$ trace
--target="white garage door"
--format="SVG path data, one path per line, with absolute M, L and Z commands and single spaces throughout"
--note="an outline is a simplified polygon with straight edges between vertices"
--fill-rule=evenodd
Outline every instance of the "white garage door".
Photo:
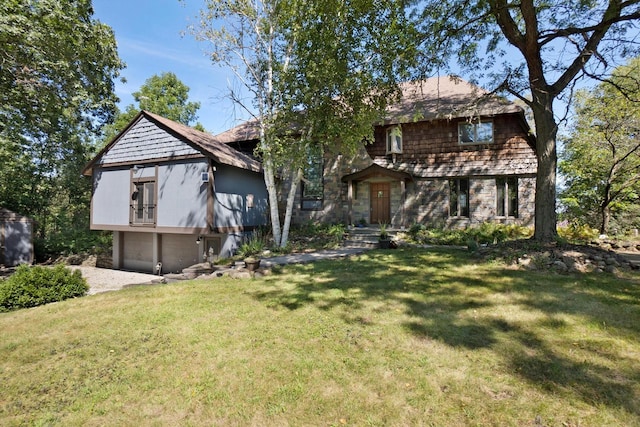
M 152 233 L 134 233 L 128 232 L 124 234 L 123 257 L 123 263 L 124 269 L 149 273 L 153 273 L 154 268 L 153 261 L 153 237 Z

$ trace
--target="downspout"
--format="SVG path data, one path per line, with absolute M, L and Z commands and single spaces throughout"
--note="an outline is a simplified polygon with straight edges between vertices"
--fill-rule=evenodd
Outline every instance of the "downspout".
M 216 169 L 213 165 L 213 160 L 211 159 L 209 160 L 208 169 L 209 181 L 207 184 L 207 209 L 206 218 L 207 230 L 210 232 L 214 231 L 215 225 L 215 196 L 214 192 L 215 188 L 215 178 L 214 173 Z

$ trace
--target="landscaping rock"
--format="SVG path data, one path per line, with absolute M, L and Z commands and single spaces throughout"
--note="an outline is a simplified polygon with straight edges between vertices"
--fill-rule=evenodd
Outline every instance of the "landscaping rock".
M 551 269 L 560 272 L 582 273 L 591 272 L 607 272 L 615 274 L 621 269 L 640 269 L 640 256 L 637 257 L 639 261 L 633 262 L 636 251 L 629 248 L 624 255 L 608 250 L 603 249 L 603 245 L 610 245 L 610 242 L 598 242 L 591 245 L 573 245 L 567 244 L 559 245 L 551 244 L 541 248 L 526 241 L 513 241 L 487 247 L 480 251 L 480 256 L 486 258 L 497 258 L 507 260 L 511 260 L 517 265 L 523 268 L 535 270 Z M 518 252 L 523 253 L 517 257 Z
M 531 268 L 532 266 L 532 259 L 527 257 L 520 257 L 522 258 L 518 258 L 518 264 L 519 264 L 526 268 Z
M 229 277 L 230 277 L 234 279 L 249 279 L 253 277 L 252 273 L 248 270 L 244 269 L 237 269 L 239 270 L 234 270 L 229 272 Z
M 564 262 L 560 260 L 557 260 L 552 264 L 555 269 L 561 272 L 565 272 L 568 271 L 568 267 Z
M 616 258 L 612 256 L 605 258 L 605 263 L 606 265 L 615 266 L 617 267 L 621 265 L 620 264 L 616 259 Z

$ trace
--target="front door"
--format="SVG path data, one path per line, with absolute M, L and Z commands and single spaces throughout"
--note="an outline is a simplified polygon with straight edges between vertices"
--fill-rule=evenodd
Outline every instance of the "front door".
M 370 183 L 370 201 L 371 205 L 370 212 L 370 224 L 378 224 L 382 223 L 386 224 L 390 224 L 390 185 L 387 181 L 386 183 Z

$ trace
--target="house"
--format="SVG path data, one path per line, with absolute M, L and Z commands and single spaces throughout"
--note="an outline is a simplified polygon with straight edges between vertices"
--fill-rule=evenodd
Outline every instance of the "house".
M 85 166 L 83 174 L 93 179 L 91 203 L 91 229 L 113 231 L 113 268 L 150 272 L 176 272 L 207 259 L 230 256 L 237 248 L 246 232 L 267 223 L 267 194 L 263 179 L 261 164 L 249 155 L 241 153 L 222 143 L 212 136 L 146 111 L 141 111 L 126 127 Z
M 31 264 L 34 260 L 33 233 L 33 220 L 6 209 L 0 207 L 0 265 L 11 267 L 21 264 Z
M 401 85 L 402 96 L 399 102 L 389 108 L 385 120 L 374 127 L 375 142 L 363 146 L 356 156 L 324 154 L 311 159 L 297 198 L 292 221 L 300 224 L 308 220 L 352 224 L 363 222 L 370 224 L 386 223 L 396 227 L 408 227 L 415 223 L 439 227 L 464 227 L 490 221 L 511 224 L 534 225 L 535 180 L 537 169 L 535 143 L 522 108 L 461 79 L 448 77 L 436 77 Z M 252 152 L 258 141 L 257 127 L 254 122 L 248 122 L 216 136 L 219 140 L 241 151 Z

